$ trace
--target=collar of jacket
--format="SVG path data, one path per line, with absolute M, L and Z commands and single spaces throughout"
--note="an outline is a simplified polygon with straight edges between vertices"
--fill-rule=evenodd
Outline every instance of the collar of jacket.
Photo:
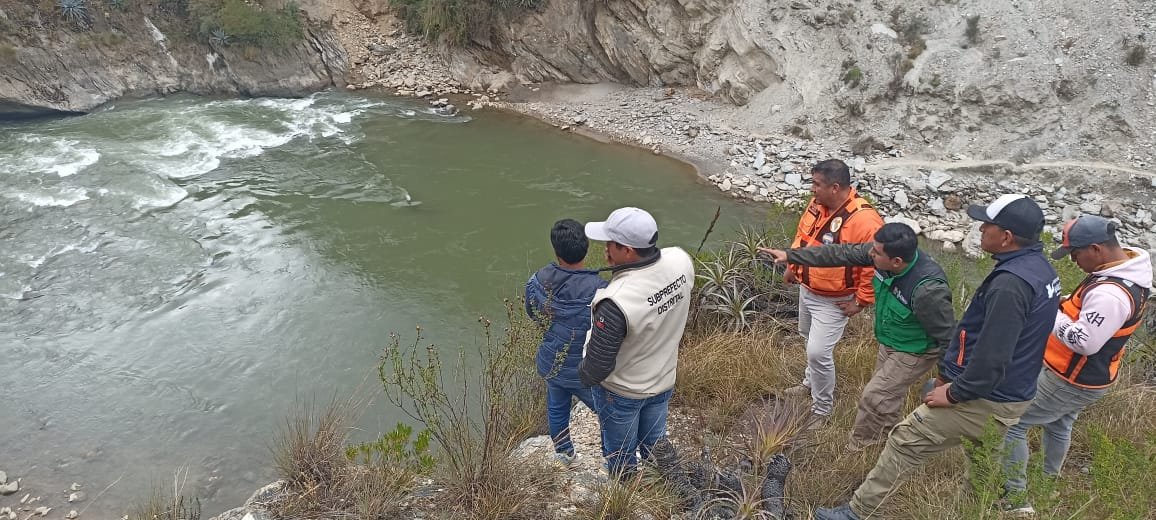
M 655 263 L 661 258 L 661 249 L 656 254 L 651 257 L 645 258 L 636 262 L 621 264 L 617 266 L 613 266 L 600 269 L 599 272 L 608 271 L 612 273 L 616 273 L 627 270 L 645 267 Z
M 1036 242 L 1035 244 L 1012 251 L 993 255 L 992 258 L 996 261 L 997 265 L 1017 257 L 1032 253 L 1042 253 L 1043 248 L 1042 243 Z

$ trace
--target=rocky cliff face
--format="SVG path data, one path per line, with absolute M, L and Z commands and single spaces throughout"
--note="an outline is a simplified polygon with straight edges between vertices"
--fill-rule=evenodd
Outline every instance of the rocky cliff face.
M 317 26 L 306 26 L 304 40 L 283 49 L 263 49 L 235 46 L 210 46 L 187 37 L 187 30 L 162 17 L 135 12 L 95 12 L 90 27 L 80 27 L 34 7 L 0 3 L 0 118 L 87 111 L 122 96 L 140 96 L 182 92 L 253 96 L 297 96 L 331 86 L 343 86 L 346 72 L 346 54 L 332 30 Z
M 608 80 L 642 86 L 675 85 L 694 86 L 743 108 L 734 114 L 739 123 L 769 131 L 865 133 L 931 149 L 1022 160 L 1044 157 L 1088 156 L 1135 163 L 1149 161 L 1147 149 L 1156 138 L 1156 50 L 1151 35 L 1156 26 L 1156 3 L 1145 0 L 1010 2 L 990 0 L 922 2 L 875 0 L 871 2 L 759 0 L 627 0 L 571 1 L 552 0 L 539 10 L 516 16 L 495 27 L 489 39 L 443 52 L 458 82 L 476 88 L 548 82 L 592 83 Z M 363 7 L 379 13 L 386 0 L 360 0 Z

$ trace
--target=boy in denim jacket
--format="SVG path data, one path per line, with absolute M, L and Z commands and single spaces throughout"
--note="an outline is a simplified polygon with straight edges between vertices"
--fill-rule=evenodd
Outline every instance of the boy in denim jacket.
M 548 422 L 558 461 L 568 466 L 577 457 L 569 432 L 569 424 L 572 398 L 576 398 L 592 410 L 594 406 L 590 387 L 582 387 L 576 370 L 582 358 L 582 349 L 590 323 L 590 304 L 596 291 L 608 284 L 595 271 L 583 269 L 583 264 L 589 245 L 582 224 L 572 219 L 564 219 L 556 222 L 551 231 L 551 241 L 557 261 L 542 268 L 529 278 L 525 290 L 526 314 L 547 329 L 537 352 L 536 363 L 538 372 L 546 381 Z

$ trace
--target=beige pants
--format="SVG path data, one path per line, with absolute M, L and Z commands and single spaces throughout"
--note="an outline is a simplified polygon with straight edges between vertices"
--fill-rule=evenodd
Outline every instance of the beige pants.
M 898 486 L 909 475 L 935 454 L 961 444 L 961 439 L 975 440 L 982 436 L 988 419 L 994 419 L 1003 430 L 1017 423 L 1019 418 L 1028 407 L 1031 402 L 998 403 L 981 399 L 960 403 L 950 407 L 936 408 L 920 405 L 892 430 L 875 466 L 851 498 L 851 509 L 862 518 L 869 518 L 878 511 L 881 504 Z
M 872 377 L 863 390 L 859 401 L 857 414 L 851 432 L 850 444 L 858 446 L 864 446 L 876 443 L 886 438 L 888 432 L 902 417 L 901 411 L 912 383 L 923 381 L 926 374 L 935 366 L 941 355 L 940 351 L 921 354 L 910 354 L 879 345 L 876 365 Z

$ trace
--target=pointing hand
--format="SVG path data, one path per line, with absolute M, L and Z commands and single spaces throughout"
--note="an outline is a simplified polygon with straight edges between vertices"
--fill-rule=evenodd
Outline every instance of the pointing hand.
M 772 258 L 776 264 L 782 264 L 787 263 L 787 255 L 785 250 L 778 249 L 764 248 L 759 247 L 759 252 Z

